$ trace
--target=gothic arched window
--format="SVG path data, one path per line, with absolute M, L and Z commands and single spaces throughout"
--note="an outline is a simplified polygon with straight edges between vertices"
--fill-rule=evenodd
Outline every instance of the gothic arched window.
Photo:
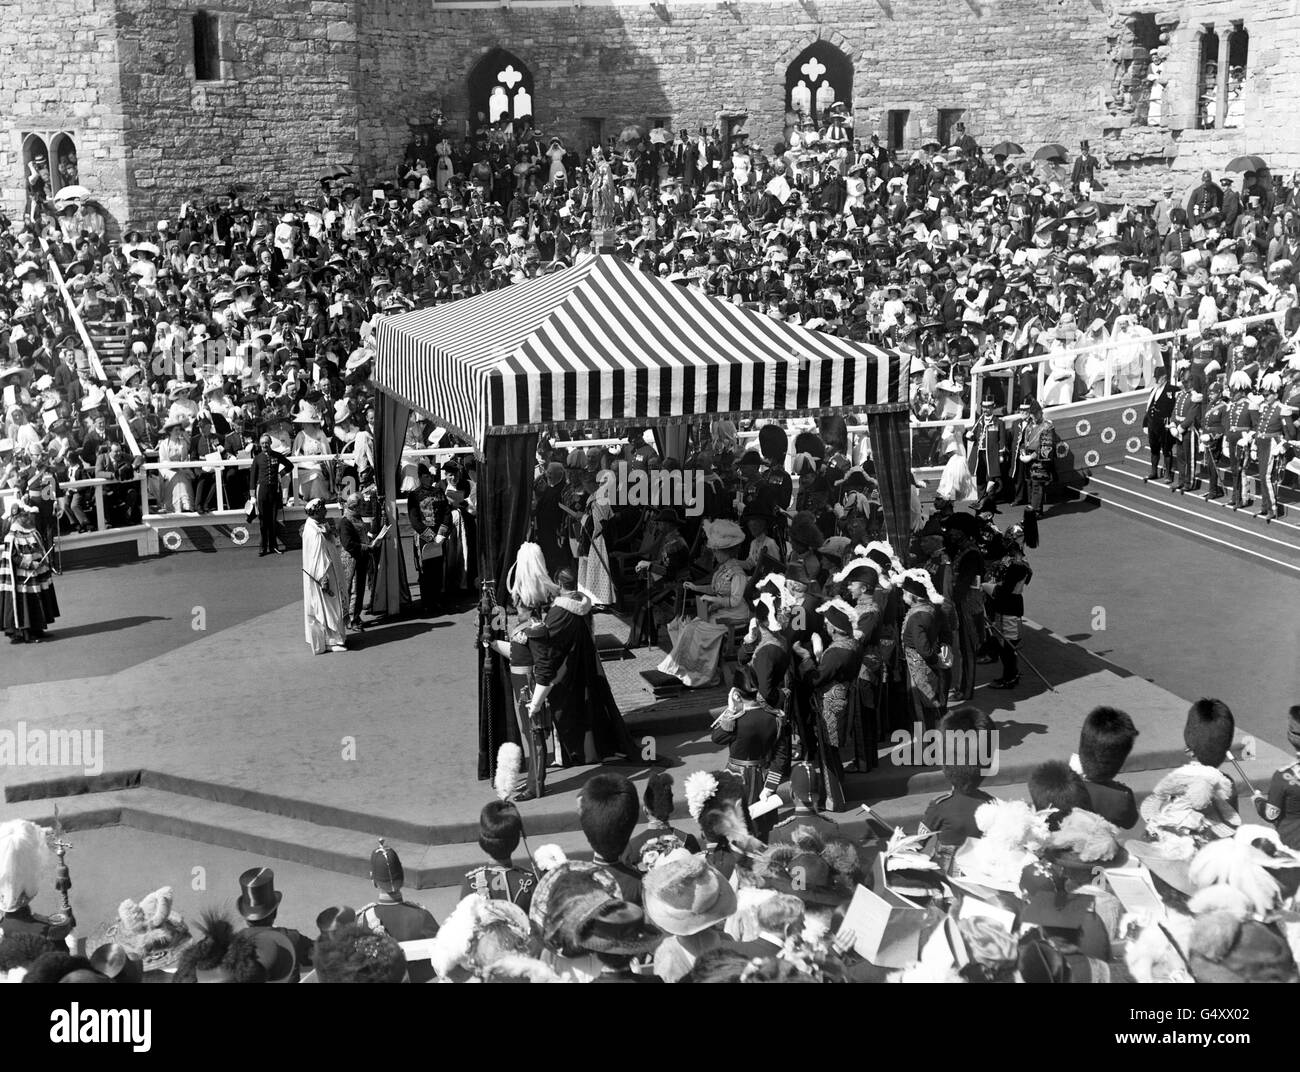
M 503 49 L 495 49 L 482 58 L 471 71 L 468 82 L 470 110 L 477 123 L 495 123 L 501 120 L 514 120 L 534 116 L 534 81 L 531 72 L 519 59 Z
M 835 46 L 825 41 L 817 41 L 801 52 L 789 66 L 786 75 L 786 108 L 802 116 L 824 117 L 832 104 L 840 101 L 852 108 L 853 65 L 849 58 Z

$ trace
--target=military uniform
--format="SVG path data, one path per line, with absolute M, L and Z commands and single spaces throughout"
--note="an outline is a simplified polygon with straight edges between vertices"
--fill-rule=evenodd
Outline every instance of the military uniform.
M 1209 481 L 1209 488 L 1206 499 L 1216 499 L 1222 497 L 1224 493 L 1221 485 L 1219 465 L 1222 447 L 1227 429 L 1228 402 L 1220 399 L 1207 408 L 1204 415 L 1201 437 L 1201 444 L 1204 451 L 1204 459 Z
M 1195 476 L 1192 470 L 1193 446 L 1201 424 L 1201 414 L 1200 401 L 1195 392 L 1188 388 L 1182 388 L 1176 395 L 1170 421 L 1170 430 L 1175 440 L 1175 466 L 1177 475 L 1172 487 L 1180 491 L 1190 490 L 1194 486 Z
M 1229 402 L 1226 417 L 1226 428 L 1224 440 L 1231 468 L 1231 505 L 1235 508 L 1243 505 L 1242 492 L 1242 476 L 1251 437 L 1255 424 L 1255 416 L 1247 395 L 1243 394 Z
M 824 813 L 805 810 L 796 807 L 793 814 L 774 825 L 767 839 L 769 845 L 780 843 L 791 844 L 795 830 L 800 827 L 812 827 L 823 840 L 841 836 L 839 825 L 834 818 Z
M 529 909 L 532 896 L 537 884 L 537 877 L 533 872 L 520 868 L 493 863 L 482 865 L 466 873 L 462 882 L 460 893 L 461 899 L 474 893 L 488 900 L 504 900 L 517 905 L 527 913 Z
M 961 793 L 954 789 L 931 801 L 923 816 L 921 833 L 936 833 L 940 846 L 961 846 L 968 838 L 981 836 L 981 832 L 975 820 L 975 812 L 980 806 L 993 800 L 990 795 L 978 790 L 972 794 Z
M 1260 516 L 1270 516 L 1277 513 L 1274 493 L 1272 469 L 1279 466 L 1284 457 L 1282 440 L 1289 437 L 1291 430 L 1291 419 L 1287 408 L 1279 399 L 1269 399 L 1261 405 L 1257 416 L 1256 435 L 1257 458 L 1261 501 Z
M 439 929 L 437 921 L 429 911 L 418 903 L 401 899 L 399 894 L 399 901 L 375 901 L 364 906 L 358 913 L 357 920 L 359 926 L 373 933 L 390 936 L 399 942 L 412 941 L 435 937 Z
M 1276 826 L 1280 838 L 1284 845 L 1294 850 L 1300 850 L 1300 760 L 1275 772 L 1266 797 L 1256 797 L 1254 803 L 1260 817 Z

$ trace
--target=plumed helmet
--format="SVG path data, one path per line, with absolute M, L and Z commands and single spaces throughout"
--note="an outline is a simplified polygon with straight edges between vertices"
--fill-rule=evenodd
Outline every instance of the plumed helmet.
M 370 863 L 371 878 L 377 888 L 385 892 L 394 892 L 402 887 L 405 881 L 403 866 L 396 851 L 386 845 L 384 839 L 380 839 L 378 847 L 371 852 Z

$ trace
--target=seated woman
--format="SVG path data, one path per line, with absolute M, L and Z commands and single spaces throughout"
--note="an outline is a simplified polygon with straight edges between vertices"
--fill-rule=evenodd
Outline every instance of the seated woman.
M 750 617 L 744 594 L 747 581 L 745 564 L 736 557 L 737 550 L 744 540 L 744 534 L 736 523 L 727 519 L 706 523 L 706 546 L 714 554 L 715 570 L 710 581 L 703 585 L 688 581 L 684 586 L 687 591 L 697 593 L 696 604 L 698 617 L 704 622 L 723 621 L 741 621 Z
M 748 620 L 750 611 L 745 600 L 746 574 L 734 554 L 745 538 L 739 524 L 728 519 L 705 522 L 706 543 L 713 554 L 717 565 L 710 582 L 704 585 L 688 582 L 684 585 L 685 591 L 697 593 L 697 617 L 688 621 L 677 636 L 672 651 L 658 666 L 659 671 L 676 677 L 691 688 L 711 685 L 716 679 L 723 640 L 733 622 Z

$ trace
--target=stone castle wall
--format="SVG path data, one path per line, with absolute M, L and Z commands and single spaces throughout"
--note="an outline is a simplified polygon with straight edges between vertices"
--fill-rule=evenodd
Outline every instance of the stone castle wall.
M 714 3 L 586 7 L 459 8 L 421 0 L 390 0 L 365 5 L 359 40 L 362 57 L 362 159 L 369 165 L 387 164 L 409 142 L 408 120 L 423 119 L 438 105 L 459 128 L 468 114 L 466 79 L 476 60 L 499 45 L 527 64 L 536 78 L 536 116 L 547 132 L 575 138 L 585 115 L 604 118 L 607 134 L 651 118 L 668 118 L 674 128 L 714 127 L 720 113 L 745 114 L 752 144 L 768 149 L 782 133 L 787 65 L 808 45 L 823 37 L 851 56 L 855 69 L 852 104 L 858 133 L 884 133 L 887 111 L 909 110 L 908 142 L 919 144 L 937 131 L 939 109 L 963 109 L 969 132 L 988 143 L 1011 137 L 1028 145 L 1100 134 L 1103 101 L 1110 77 L 1107 61 L 1109 17 L 1087 2 L 920 0 L 738 2 L 729 9 Z
M 174 215 L 181 200 L 216 195 L 235 182 L 248 183 L 254 196 L 267 192 L 275 200 L 310 192 L 318 175 L 334 165 L 352 165 L 358 139 L 356 3 L 342 0 L 220 0 L 203 8 L 219 16 L 222 59 L 220 81 L 194 80 L 192 18 L 197 6 L 171 0 L 117 0 L 121 27 L 122 95 L 127 104 L 126 136 L 132 218 L 140 223 Z
M 124 137 L 125 113 L 120 92 L 120 59 L 115 0 L 6 0 L 0 7 L 0 208 L 15 221 L 21 216 L 25 201 L 24 135 L 36 134 L 44 140 L 62 132 L 72 136 L 77 152 L 81 183 L 98 192 L 111 222 L 125 218 L 128 206 Z
M 960 110 L 971 134 L 986 145 L 1007 137 L 1027 147 L 1090 137 L 1114 166 L 1105 180 L 1114 195 L 1149 192 L 1168 170 L 1185 186 L 1204 165 L 1219 168 L 1238 152 L 1260 152 L 1279 170 L 1300 167 L 1300 128 L 1289 121 L 1294 91 L 1300 87 L 1300 14 L 1276 0 L 1149 0 L 1134 9 L 1111 0 L 740 0 L 730 5 L 692 0 L 628 4 L 469 6 L 437 0 L 216 0 L 203 8 L 219 15 L 223 58 L 220 81 L 194 80 L 191 17 L 197 7 L 174 0 L 11 0 L 0 14 L 0 197 L 11 215 L 23 208 L 21 138 L 24 131 L 69 131 L 77 141 L 84 184 L 97 191 L 119 227 L 171 216 L 185 198 L 213 196 L 240 181 L 277 199 L 313 193 L 318 175 L 336 165 L 354 167 L 363 183 L 391 178 L 416 124 L 440 106 L 458 131 L 469 115 L 467 79 L 477 60 L 497 46 L 511 51 L 535 76 L 535 115 L 543 129 L 579 144 L 588 118 L 602 120 L 607 136 L 630 124 L 663 118 L 675 129 L 717 125 L 722 116 L 743 116 L 752 143 L 767 151 L 783 131 L 786 67 L 808 44 L 824 38 L 847 54 L 855 67 L 852 105 L 858 134 L 885 133 L 890 110 L 907 110 L 905 149 L 936 136 L 940 109 Z M 1225 31 L 1237 19 L 1251 32 L 1244 124 L 1236 130 L 1192 130 L 1199 32 L 1209 23 Z M 1146 17 L 1169 35 L 1164 125 L 1144 128 L 1127 100 L 1124 79 L 1142 71 L 1148 53 L 1132 26 Z

